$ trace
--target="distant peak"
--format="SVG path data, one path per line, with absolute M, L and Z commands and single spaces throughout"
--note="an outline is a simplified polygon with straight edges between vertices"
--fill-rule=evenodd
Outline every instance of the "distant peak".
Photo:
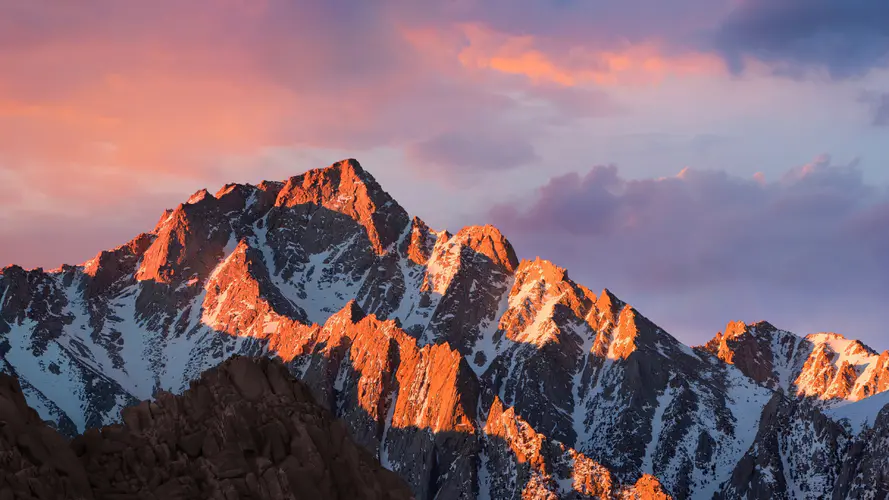
M 600 298 L 610 301 L 614 303 L 619 303 L 624 304 L 611 290 L 607 288 L 603 288 L 602 292 L 600 294 Z
M 356 159 L 348 158 L 334 163 L 326 167 L 309 170 L 302 174 L 291 178 L 290 181 L 299 180 L 304 184 L 314 182 L 319 178 L 335 178 L 337 182 L 349 181 L 369 184 L 377 188 L 379 187 L 375 179 L 369 172 L 364 169 Z
M 81 264 L 85 274 L 95 277 L 100 270 L 109 265 L 119 264 L 119 259 L 129 256 L 141 257 L 148 249 L 153 242 L 156 236 L 149 233 L 141 233 L 127 243 L 119 246 L 109 251 L 101 251 L 92 259 Z
M 371 180 L 374 178 L 365 170 L 363 168 L 357 160 L 353 158 L 349 158 L 347 159 L 341 160 L 333 164 L 329 168 L 338 168 L 344 171 L 348 171 L 360 177 L 366 177 Z
M 769 322 L 764 320 L 761 320 L 756 322 L 751 325 L 752 326 L 758 329 L 778 330 L 777 329 L 774 325 Z
M 429 228 L 419 217 L 414 216 L 410 223 L 407 236 L 402 242 L 401 250 L 414 263 L 424 265 L 430 257 L 435 244 L 435 238 L 433 237 Z
M 845 336 L 841 334 L 833 332 L 820 332 L 806 335 L 806 339 L 816 342 L 821 342 L 829 340 L 848 340 Z
M 217 199 L 221 199 L 227 195 L 234 192 L 238 191 L 245 192 L 249 192 L 258 188 L 254 186 L 247 184 L 230 183 L 225 185 L 220 189 L 219 189 L 215 195 L 212 196 Z
M 469 226 L 462 229 L 454 236 L 456 239 L 464 241 L 467 246 L 478 253 L 487 257 L 496 264 L 504 267 L 507 271 L 511 272 L 515 271 L 519 263 L 514 250 L 511 244 L 500 231 L 499 229 L 491 225 L 486 225 L 482 226 Z
M 844 335 L 832 332 L 820 332 L 806 335 L 805 339 L 816 346 L 821 346 L 837 352 L 842 352 L 850 341 Z
M 627 304 L 612 293 L 609 289 L 604 288 L 596 301 L 596 309 L 602 313 L 604 313 L 607 320 L 614 322 L 616 316 L 620 314 L 620 313 Z
M 18 275 L 26 273 L 25 269 L 18 265 L 14 264 L 9 264 L 0 269 L 0 275 Z
M 229 183 L 221 187 L 213 197 L 219 198 L 220 196 L 232 191 L 240 186 L 240 184 L 234 183 Z
M 767 335 L 780 330 L 767 321 L 761 320 L 753 323 L 747 323 L 743 321 L 731 321 L 727 323 L 723 336 L 727 339 L 737 338 L 738 337 L 748 333 L 755 336 L 759 334 L 765 334 Z
M 193 194 L 187 201 L 186 204 L 196 204 L 208 198 L 208 197 L 213 198 L 207 189 L 201 189 Z
M 527 260 L 523 259 L 519 264 L 517 272 L 527 274 L 537 274 L 538 278 L 551 283 L 556 283 L 569 280 L 566 268 L 564 268 L 556 265 L 549 260 L 543 259 L 538 256 L 533 260 Z
M 833 351 L 840 354 L 855 354 L 878 355 L 877 351 L 858 340 L 848 338 L 841 334 L 833 332 L 823 332 L 806 335 L 805 339 L 817 346 L 822 346 L 830 348 Z
M 346 319 L 353 324 L 357 323 L 363 320 L 367 315 L 359 305 L 355 299 L 351 299 L 335 316 Z
M 734 338 L 742 335 L 748 333 L 749 329 L 747 324 L 743 321 L 731 321 L 727 323 L 724 332 L 724 337 L 729 338 Z
M 283 187 L 285 183 L 281 181 L 274 181 L 264 180 L 255 186 L 259 189 L 263 191 L 275 190 L 279 190 Z
M 353 159 L 346 159 L 325 168 L 310 170 L 301 175 L 290 178 L 278 193 L 275 205 L 282 207 L 290 207 L 311 204 L 346 215 L 362 225 L 367 231 L 368 236 L 377 253 L 384 253 L 399 237 L 410 222 L 406 211 Z
M 367 184 L 370 190 L 381 189 L 374 177 L 361 166 L 356 159 L 346 159 L 334 163 L 326 167 L 310 169 L 300 174 L 290 177 L 283 182 L 285 190 L 299 187 L 306 188 L 313 186 L 327 186 L 334 189 L 338 189 L 340 185 Z M 274 181 L 262 181 L 266 184 L 274 184 Z

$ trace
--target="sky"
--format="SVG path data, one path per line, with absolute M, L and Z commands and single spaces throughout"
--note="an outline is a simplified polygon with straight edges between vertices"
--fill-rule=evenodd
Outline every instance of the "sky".
M 406 209 L 440 230 L 490 222 L 501 228 L 523 258 L 543 257 L 567 268 L 571 277 L 595 290 L 608 288 L 689 345 L 707 341 L 729 321 L 766 321 L 795 332 L 835 331 L 863 340 L 881 351 L 889 346 L 889 4 L 883 0 L 449 0 L 184 0 L 63 2 L 59 0 L 0 0 L 0 263 L 49 268 L 80 262 L 152 228 L 162 212 L 201 188 L 288 177 L 350 157 L 357 158 Z

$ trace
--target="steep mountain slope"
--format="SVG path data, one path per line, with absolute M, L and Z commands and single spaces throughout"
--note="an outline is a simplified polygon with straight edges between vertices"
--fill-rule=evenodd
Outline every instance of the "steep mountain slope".
M 665 500 L 670 498 L 656 479 L 648 474 L 640 477 L 632 487 L 618 487 L 608 470 L 575 450 L 553 441 L 536 432 L 511 409 L 505 409 L 499 399 L 495 399 L 490 409 L 485 429 L 487 440 L 480 482 L 480 498 L 565 498 L 578 497 Z
M 876 418 L 882 409 L 889 404 L 889 392 L 883 392 L 876 395 L 854 403 L 844 405 L 829 409 L 825 411 L 832 419 L 842 424 L 849 430 L 851 434 L 856 435 L 868 428 L 874 427 Z
M 740 322 L 728 323 L 725 333 L 720 333 L 703 347 L 726 362 L 735 365 L 746 375 L 759 384 L 790 394 L 815 400 L 821 407 L 831 407 L 862 399 L 889 390 L 889 350 L 879 354 L 869 347 L 856 340 L 851 340 L 835 333 L 817 333 L 801 338 L 789 332 L 778 329 L 766 322 L 749 325 Z
M 0 374 L 0 407 L 5 425 L 0 433 L 0 498 L 78 499 L 118 499 L 122 498 L 169 499 L 279 499 L 318 498 L 409 499 L 412 495 L 404 483 L 349 439 L 341 423 L 316 404 L 305 385 L 295 382 L 281 362 L 236 357 L 202 375 L 180 396 L 162 392 L 155 402 L 146 401 L 123 411 L 124 424 L 91 430 L 69 443 L 39 420 L 34 410 L 27 407 L 16 378 Z
M 731 478 L 718 494 L 717 498 L 739 499 L 744 498 L 767 498 L 786 499 L 830 497 L 836 485 L 838 475 L 848 448 L 849 438 L 841 426 L 823 414 L 810 401 L 785 399 L 781 394 L 775 394 L 761 414 L 754 443 L 732 471 Z
M 5 371 L 18 375 L 29 402 L 67 434 L 116 421 L 120 409 L 162 390 L 181 393 L 199 374 L 235 354 L 277 356 L 310 387 L 319 402 L 343 419 L 355 440 L 403 478 L 419 498 L 511 498 L 532 492 L 570 498 L 595 490 L 623 496 L 627 485 L 653 489 L 657 476 L 665 491 L 678 498 L 742 497 L 752 491 L 792 496 L 798 484 L 807 492 L 798 498 L 817 498 L 835 484 L 841 456 L 849 450 L 852 432 L 799 401 L 774 394 L 800 386 L 804 395 L 829 401 L 883 391 L 885 358 L 829 339 L 802 340 L 774 330 L 735 326 L 703 348 L 686 347 L 606 289 L 598 294 L 571 280 L 566 271 L 545 260 L 519 261 L 507 239 L 491 226 L 465 228 L 454 234 L 433 231 L 417 218 L 412 218 L 352 159 L 281 182 L 227 186 L 214 195 L 202 190 L 163 216 L 153 231 L 84 264 L 48 272 L 9 267 L 0 274 L 0 353 Z M 780 470 L 797 471 L 805 459 L 827 450 L 817 472 L 788 481 L 764 476 L 767 464 L 786 457 L 789 449 L 795 458 Z M 859 375 L 854 384 L 840 384 L 850 369 Z M 845 365 L 827 349 L 843 350 Z M 508 482 L 491 480 L 512 473 Z
M 889 498 L 889 405 L 883 405 L 882 409 L 875 412 L 875 404 L 867 408 L 860 408 L 860 414 L 869 414 L 868 422 L 860 427 L 861 431 L 852 444 L 843 461 L 833 493 L 833 499 L 854 498 Z M 865 401 L 854 404 L 864 406 Z M 886 398 L 881 398 L 881 403 L 886 401 Z

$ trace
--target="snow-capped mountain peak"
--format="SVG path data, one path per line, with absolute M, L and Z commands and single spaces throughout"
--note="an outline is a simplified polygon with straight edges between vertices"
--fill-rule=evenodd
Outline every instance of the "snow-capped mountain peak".
M 17 375 L 30 405 L 67 434 L 117 421 L 122 408 L 162 391 L 181 392 L 203 372 L 235 354 L 278 357 L 312 389 L 316 399 L 342 419 L 355 441 L 404 478 L 418 498 L 580 498 L 598 495 L 613 498 L 654 498 L 668 493 L 677 498 L 750 498 L 765 494 L 777 498 L 842 498 L 865 491 L 876 496 L 889 489 L 862 484 L 879 473 L 885 450 L 856 451 L 857 435 L 877 439 L 889 426 L 864 399 L 850 417 L 840 417 L 840 406 L 889 389 L 889 355 L 830 333 L 802 338 L 766 323 L 732 323 L 705 346 L 690 349 L 607 289 L 598 294 L 571 279 L 569 271 L 541 258 L 520 261 L 506 237 L 493 226 L 472 226 L 453 233 L 434 230 L 408 213 L 353 159 L 276 182 L 226 185 L 214 194 L 202 189 L 183 204 L 165 212 L 154 229 L 79 266 L 67 266 L 53 272 L 7 267 L 0 274 L 0 362 L 4 371 Z

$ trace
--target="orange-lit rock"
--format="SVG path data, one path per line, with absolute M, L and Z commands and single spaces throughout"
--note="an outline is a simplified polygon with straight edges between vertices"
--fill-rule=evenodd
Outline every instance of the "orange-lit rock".
M 807 498 L 831 496 L 833 489 L 879 494 L 855 485 L 878 482 L 882 454 L 854 434 L 860 431 L 880 443 L 875 419 L 840 423 L 826 410 L 886 390 L 888 356 L 835 334 L 817 334 L 804 339 L 763 323 L 734 323 L 705 346 L 690 349 L 607 289 L 597 295 L 571 278 L 567 270 L 543 259 L 518 261 L 509 241 L 493 226 L 472 226 L 451 233 L 433 230 L 399 206 L 355 160 L 347 160 L 279 182 L 226 185 L 214 193 L 203 189 L 162 217 L 154 230 L 83 265 L 48 271 L 7 267 L 0 272 L 0 369 L 20 376 L 23 395 L 66 435 L 116 422 L 121 409 L 165 391 L 180 393 L 205 372 L 235 355 L 279 358 L 363 449 L 398 474 L 417 498 L 658 498 L 666 492 L 677 498 L 789 497 L 802 490 Z M 248 400 L 281 382 L 244 367 L 235 377 L 238 396 Z M 186 456 L 201 462 L 205 440 L 190 429 L 176 441 Z M 213 467 L 241 470 L 243 456 L 224 454 Z M 151 408 L 127 413 L 130 424 L 155 415 Z M 250 474 L 227 478 L 257 485 Z
M 736 366 L 746 375 L 759 384 L 802 397 L 813 399 L 827 406 L 843 402 L 856 401 L 886 390 L 889 386 L 889 351 L 880 355 L 857 340 L 851 340 L 834 333 L 813 334 L 803 338 L 778 329 L 766 322 L 760 322 L 749 325 L 742 322 L 728 323 L 725 333 L 720 333 L 703 347 L 724 361 Z
M 364 227 L 371 243 L 378 254 L 384 253 L 390 245 L 396 242 L 400 230 L 408 223 L 407 214 L 379 186 L 373 178 L 369 176 L 355 160 L 349 159 L 337 163 L 326 169 L 311 171 L 303 175 L 289 179 L 280 192 L 276 202 L 276 206 L 287 207 L 309 204 L 326 208 L 350 217 Z

